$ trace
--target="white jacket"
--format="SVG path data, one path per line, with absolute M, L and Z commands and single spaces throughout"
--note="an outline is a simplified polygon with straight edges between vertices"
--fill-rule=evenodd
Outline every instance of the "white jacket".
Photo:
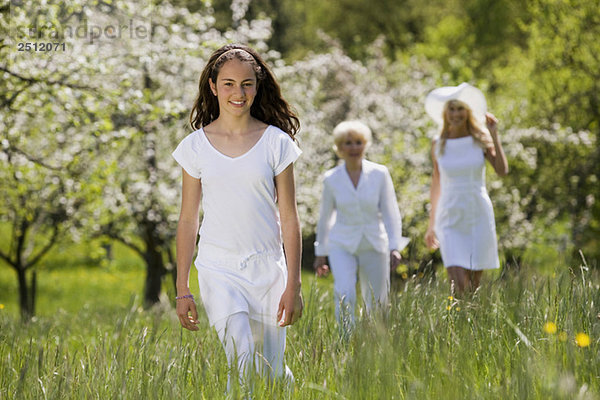
M 395 250 L 401 251 L 408 243 L 409 239 L 402 236 L 402 222 L 391 177 L 386 167 L 363 159 L 361 175 L 357 187 L 355 188 L 346 170 L 344 163 L 326 172 L 323 181 L 323 188 L 315 247 L 315 256 L 327 256 L 331 245 L 338 246 L 353 254 L 356 250 L 363 236 L 380 252 Z

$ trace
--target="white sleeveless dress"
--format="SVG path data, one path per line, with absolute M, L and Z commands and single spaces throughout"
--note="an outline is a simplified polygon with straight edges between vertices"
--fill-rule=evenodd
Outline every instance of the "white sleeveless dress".
M 496 232 L 493 208 L 485 186 L 485 160 L 483 151 L 475 142 L 473 137 L 469 136 L 447 140 L 444 153 L 440 155 L 440 139 L 436 144 L 436 156 L 440 174 L 440 181 L 441 193 L 436 210 L 434 230 L 439 241 L 444 267 L 457 266 L 472 270 L 494 269 L 499 267 Z

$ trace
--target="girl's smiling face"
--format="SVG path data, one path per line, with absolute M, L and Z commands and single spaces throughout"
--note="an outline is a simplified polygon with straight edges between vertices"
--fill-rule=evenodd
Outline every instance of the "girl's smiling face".
M 216 82 L 209 81 L 212 92 L 216 95 L 218 100 L 220 113 L 227 113 L 238 116 L 249 113 L 255 97 L 257 93 L 257 77 L 251 64 L 235 58 L 226 62 L 221 68 L 217 77 Z

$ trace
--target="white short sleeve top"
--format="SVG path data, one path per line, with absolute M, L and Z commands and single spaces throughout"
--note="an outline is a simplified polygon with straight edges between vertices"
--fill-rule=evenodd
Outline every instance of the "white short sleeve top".
M 288 134 L 275 126 L 269 125 L 255 145 L 243 155 L 236 157 L 229 157 L 218 151 L 208 140 L 202 128 L 190 134 L 182 140 L 172 155 L 188 174 L 202 182 L 202 206 L 204 214 L 200 229 L 200 243 L 216 246 L 236 254 L 249 254 L 281 248 L 282 243 L 280 221 L 278 212 L 274 178 L 299 157 L 301 151 Z

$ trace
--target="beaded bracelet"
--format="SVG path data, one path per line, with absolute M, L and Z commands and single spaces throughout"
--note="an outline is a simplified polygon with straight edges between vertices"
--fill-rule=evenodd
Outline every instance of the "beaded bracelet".
M 194 300 L 194 296 L 191 294 L 187 294 L 189 295 L 178 296 L 174 298 L 177 300 L 188 298 L 192 298 L 190 299 Z

